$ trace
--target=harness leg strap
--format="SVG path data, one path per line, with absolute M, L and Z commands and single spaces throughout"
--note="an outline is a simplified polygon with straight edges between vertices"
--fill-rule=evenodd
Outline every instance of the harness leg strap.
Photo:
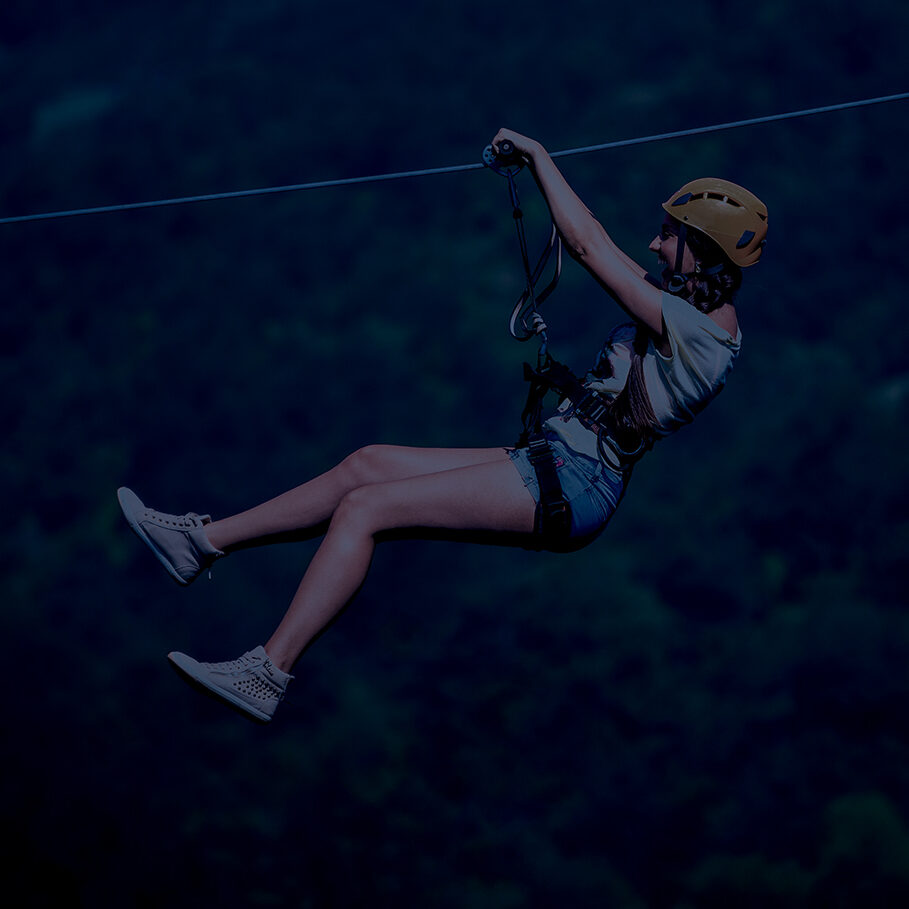
M 530 439 L 528 447 L 528 456 L 536 475 L 540 492 L 540 500 L 537 513 L 535 530 L 541 534 L 545 539 L 557 542 L 566 540 L 570 534 L 571 524 L 571 509 L 564 496 L 558 476 L 554 455 L 551 446 L 544 436 L 536 435 Z

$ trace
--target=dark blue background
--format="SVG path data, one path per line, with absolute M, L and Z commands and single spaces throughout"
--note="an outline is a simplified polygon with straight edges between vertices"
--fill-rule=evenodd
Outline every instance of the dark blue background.
M 9 881 L 25 886 L 24 906 L 188 906 L 691 907 L 903 905 L 909 894 L 909 678 L 905 587 L 907 399 L 905 102 L 563 160 L 565 174 L 618 242 L 645 263 L 664 197 L 691 177 L 714 173 L 748 185 L 770 205 L 766 260 L 748 276 L 740 307 L 745 349 L 727 390 L 694 427 L 663 443 L 643 462 L 615 522 L 594 546 L 568 557 L 431 541 L 383 544 L 358 601 L 300 663 L 290 696 L 269 728 L 256 727 L 183 687 L 163 660 L 170 649 L 226 660 L 268 638 L 316 544 L 250 550 L 216 566 L 213 578 L 180 592 L 127 531 L 113 493 L 125 483 L 163 510 L 231 513 L 302 481 L 368 441 L 471 446 L 513 443 L 522 397 L 520 362 L 534 352 L 509 340 L 504 325 L 521 281 L 504 183 L 485 171 L 358 187 L 0 227 L 0 349 L 3 527 L 0 629 L 5 646 L 3 799 Z M 0 216 L 473 162 L 502 124 L 536 137 L 553 150 L 905 91 L 907 6 L 891 3 L 650 4 L 325 4 L 310 2 L 55 2 L 6 4 L 0 18 Z M 557 355 L 583 370 L 621 312 L 572 264 L 548 318 Z M 529 179 L 521 183 L 534 243 L 546 224 Z

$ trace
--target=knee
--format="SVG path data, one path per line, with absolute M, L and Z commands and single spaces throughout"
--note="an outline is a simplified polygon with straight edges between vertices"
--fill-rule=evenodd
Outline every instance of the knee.
M 374 518 L 376 514 L 378 497 L 374 488 L 368 485 L 361 485 L 352 489 L 341 498 L 335 510 L 331 520 L 331 528 L 335 530 L 341 529 L 366 533 L 373 533 Z
M 381 482 L 387 479 L 388 467 L 392 460 L 394 446 L 378 444 L 373 444 L 361 448 L 349 455 L 341 464 L 348 479 L 348 484 L 352 489 L 374 483 Z

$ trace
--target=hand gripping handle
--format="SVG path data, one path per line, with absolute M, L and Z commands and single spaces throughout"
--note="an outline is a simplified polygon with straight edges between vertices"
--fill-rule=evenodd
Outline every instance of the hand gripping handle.
M 499 149 L 497 153 L 491 144 L 485 148 L 482 156 L 484 165 L 502 175 L 507 176 L 509 172 L 514 176 L 523 166 L 523 162 L 513 143 L 508 140 L 504 140 L 499 145 Z

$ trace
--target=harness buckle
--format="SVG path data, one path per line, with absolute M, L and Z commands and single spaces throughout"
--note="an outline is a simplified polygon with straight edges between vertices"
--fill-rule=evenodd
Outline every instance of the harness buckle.
M 584 394 L 576 403 L 576 409 L 582 417 L 597 425 L 601 424 L 610 406 L 598 393 L 592 390 L 586 390 Z

